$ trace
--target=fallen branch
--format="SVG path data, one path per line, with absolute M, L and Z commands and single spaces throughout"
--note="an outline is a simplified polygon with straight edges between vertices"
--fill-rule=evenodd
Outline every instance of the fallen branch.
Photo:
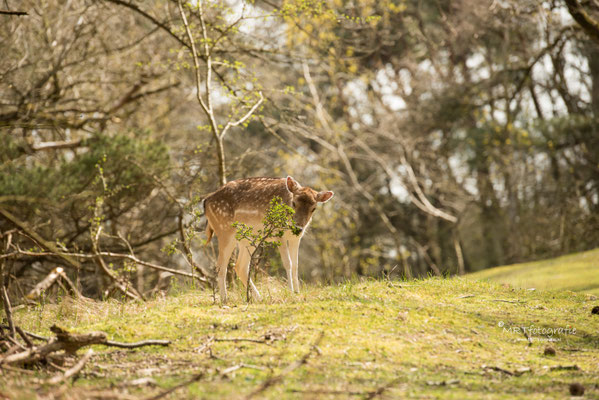
M 72 367 L 66 371 L 62 374 L 57 375 L 47 381 L 48 384 L 57 384 L 68 379 L 73 376 L 77 375 L 89 360 L 93 354 L 93 350 L 89 349 L 83 357 Z
M 245 399 L 250 399 L 261 393 L 265 391 L 269 388 L 279 383 L 289 374 L 306 363 L 308 359 L 312 354 L 314 352 L 318 352 L 318 346 L 322 340 L 325 332 L 321 331 L 317 338 L 311 346 L 309 351 L 305 354 L 298 360 L 292 363 L 285 368 L 280 374 L 272 376 L 256 389 L 245 397 Z
M 28 15 L 28 13 L 24 11 L 18 11 L 4 10 L 0 10 L 0 15 L 9 15 L 20 16 L 24 16 Z
M 68 354 L 75 354 L 78 349 L 85 346 L 96 344 L 100 344 L 106 341 L 106 333 L 102 332 L 93 332 L 85 334 L 72 334 L 54 325 L 51 330 L 58 335 L 50 340 L 46 345 L 30 348 L 22 352 L 6 356 L 0 360 L 0 364 L 25 363 L 37 362 L 45 358 L 52 353 L 63 350 Z
M 67 148 L 67 149 L 79 147 L 82 143 L 82 140 L 78 139 L 80 140 L 64 141 L 44 142 L 32 145 L 30 150 L 37 151 L 41 151 L 55 149 L 63 149 Z
M 13 354 L 7 354 L 0 360 L 0 364 L 27 363 L 36 362 L 44 359 L 52 353 L 62 351 L 68 354 L 75 354 L 78 349 L 87 346 L 97 344 L 113 347 L 128 348 L 134 348 L 152 345 L 168 346 L 171 342 L 167 340 L 148 340 L 132 343 L 125 343 L 107 340 L 107 334 L 103 332 L 94 332 L 82 334 L 71 333 L 55 325 L 50 328 L 57 336 L 50 339 L 35 335 L 39 340 L 47 340 L 46 345 L 37 346 L 33 346 L 23 351 Z M 32 333 L 23 333 L 33 337 Z
M 43 292 L 44 292 L 52 286 L 61 275 L 63 271 L 63 267 L 56 267 L 25 296 L 26 299 L 33 300 L 41 296 Z
M 16 332 L 21 336 L 21 337 L 25 342 L 29 348 L 33 347 L 33 344 L 26 334 L 20 327 L 16 326 L 15 327 Z

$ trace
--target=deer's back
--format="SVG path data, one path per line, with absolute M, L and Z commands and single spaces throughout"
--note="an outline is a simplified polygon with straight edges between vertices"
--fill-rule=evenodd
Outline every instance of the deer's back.
M 277 178 L 258 177 L 252 178 L 241 179 L 229 182 L 205 198 L 204 205 L 207 217 L 211 221 L 217 219 L 227 224 L 231 223 L 235 220 L 246 223 L 251 223 L 259 221 L 263 218 L 268 208 L 270 201 L 276 196 L 282 197 L 283 202 L 290 205 L 291 201 L 291 195 L 286 187 L 286 182 L 285 178 Z

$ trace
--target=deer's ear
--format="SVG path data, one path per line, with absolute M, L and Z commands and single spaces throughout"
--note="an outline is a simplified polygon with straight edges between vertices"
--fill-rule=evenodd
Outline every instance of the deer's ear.
M 288 176 L 286 180 L 286 186 L 289 192 L 290 192 L 293 194 L 301 188 L 301 186 L 293 177 L 289 176 Z
M 319 192 L 316 197 L 316 200 L 319 202 L 325 203 L 331 199 L 334 195 L 335 194 L 331 191 L 326 191 L 322 192 Z

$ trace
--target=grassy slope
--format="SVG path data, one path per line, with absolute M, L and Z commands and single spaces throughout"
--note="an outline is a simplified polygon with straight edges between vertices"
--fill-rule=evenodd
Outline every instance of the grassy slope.
M 599 316 L 590 316 L 591 307 L 598 303 L 593 296 L 571 292 L 531 291 L 457 278 L 435 279 L 408 282 L 364 281 L 323 287 L 309 286 L 299 295 L 290 294 L 278 280 L 259 281 L 266 298 L 262 303 L 245 306 L 238 288 L 233 294 L 230 309 L 215 305 L 206 291 L 182 290 L 141 303 L 119 303 L 115 301 L 84 303 L 64 299 L 61 304 L 17 310 L 15 318 L 24 329 L 49 335 L 48 327 L 56 322 L 64 327 L 82 332 L 104 330 L 113 340 L 132 341 L 154 338 L 168 338 L 174 341 L 170 348 L 145 348 L 132 351 L 100 347 L 80 378 L 66 394 L 67 398 L 98 396 L 106 399 L 109 392 L 144 397 L 175 386 L 201 371 L 205 375 L 200 381 L 180 389 L 166 398 L 243 398 L 273 374 L 278 374 L 309 351 L 320 331 L 325 337 L 307 363 L 287 374 L 281 382 L 267 389 L 257 397 L 278 399 L 313 398 L 326 399 L 365 398 L 378 388 L 389 385 L 378 398 L 530 399 L 565 398 L 570 382 L 581 382 L 586 388 L 586 398 L 599 398 Z M 0 370 L 0 393 L 15 398 L 32 398 L 35 392 L 44 395 L 55 389 L 40 384 L 49 372 L 39 371 L 33 376 Z M 498 326 L 501 320 L 507 327 L 520 326 L 554 328 L 574 327 L 577 333 L 556 335 L 556 357 L 543 356 L 546 337 L 533 334 L 531 346 L 522 334 L 512 333 Z M 209 341 L 213 338 L 262 338 L 266 336 L 274 340 L 271 344 Z M 151 375 L 159 387 L 135 387 L 126 385 L 133 379 Z M 487 365 L 513 371 L 527 367 L 532 371 L 515 376 L 483 367 Z M 222 370 L 240 364 L 250 364 L 259 368 L 242 368 L 223 377 Z M 551 366 L 567 366 L 576 364 L 581 370 L 550 370 Z
M 552 259 L 492 268 L 471 274 L 467 277 L 475 279 L 490 280 L 495 282 L 511 284 L 517 287 L 528 288 L 569 290 L 599 295 L 599 249 L 568 255 Z

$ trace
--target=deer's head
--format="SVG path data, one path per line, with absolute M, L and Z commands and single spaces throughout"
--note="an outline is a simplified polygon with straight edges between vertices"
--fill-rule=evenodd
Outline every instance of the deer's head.
M 295 179 L 288 175 L 286 182 L 287 189 L 291 194 L 291 207 L 295 210 L 294 219 L 297 226 L 302 229 L 306 227 L 309 223 L 318 203 L 324 203 L 330 200 L 334 194 L 332 191 L 326 191 L 318 192 L 308 187 L 302 187 Z

